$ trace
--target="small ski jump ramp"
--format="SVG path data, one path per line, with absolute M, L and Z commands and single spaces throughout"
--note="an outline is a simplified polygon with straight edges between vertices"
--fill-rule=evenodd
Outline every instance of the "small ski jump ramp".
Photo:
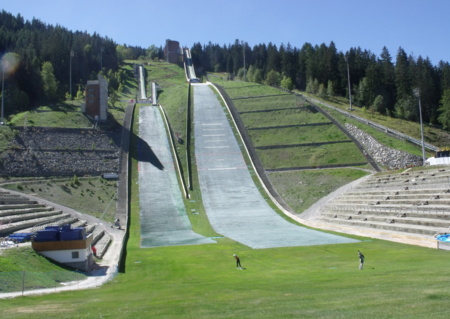
M 215 243 L 212 239 L 204 237 L 192 231 L 191 225 L 185 209 L 175 170 L 173 159 L 164 124 L 159 108 L 154 106 L 140 107 L 139 120 L 139 140 L 138 144 L 140 211 L 141 237 L 141 247 L 145 248 L 162 246 L 187 245 Z
M 315 245 L 358 242 L 353 239 L 313 230 L 290 223 L 274 212 L 259 192 L 251 177 L 234 134 L 229 124 L 224 111 L 212 90 L 208 85 L 200 84 L 194 84 L 194 118 L 195 152 L 200 184 L 204 206 L 212 227 L 219 233 L 236 241 L 255 249 L 279 247 Z

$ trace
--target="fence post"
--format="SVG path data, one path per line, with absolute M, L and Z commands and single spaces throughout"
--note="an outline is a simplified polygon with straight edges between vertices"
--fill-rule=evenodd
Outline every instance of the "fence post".
M 24 296 L 25 284 L 25 276 L 26 272 L 24 271 L 22 271 L 22 296 Z

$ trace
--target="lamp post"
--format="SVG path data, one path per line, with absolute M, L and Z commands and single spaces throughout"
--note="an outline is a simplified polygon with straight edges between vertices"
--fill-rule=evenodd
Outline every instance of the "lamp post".
M 102 70 L 102 57 L 104 49 L 102 46 L 101 51 L 101 57 L 100 61 L 101 63 L 100 62 L 101 66 L 100 71 Z
M 352 101 L 351 90 L 350 75 L 349 68 L 348 57 L 349 56 L 345 55 L 345 59 L 347 67 L 347 71 L 348 85 L 349 103 L 350 107 L 349 110 L 352 111 Z
M 423 165 L 425 165 L 426 158 L 425 154 L 424 139 L 423 126 L 422 115 L 421 102 L 420 93 L 420 89 L 418 88 L 416 88 L 412 91 L 414 91 L 414 95 L 418 98 L 419 106 L 420 128 L 421 126 L 421 137 L 422 153 Z
M 70 78 L 69 80 L 70 86 L 69 90 L 70 88 L 70 99 L 73 99 L 72 90 L 72 59 L 74 56 L 74 52 L 72 49 L 70 52 Z
M 3 61 L 0 61 L 1 68 L 2 74 L 2 90 L 1 107 L 1 114 L 0 125 L 4 125 L 4 98 L 5 94 L 4 85 L 4 74 L 5 70 L 4 66 Z
M 242 41 L 243 45 L 243 56 L 244 72 L 244 83 L 246 80 L 246 68 L 245 53 L 245 43 L 246 42 Z

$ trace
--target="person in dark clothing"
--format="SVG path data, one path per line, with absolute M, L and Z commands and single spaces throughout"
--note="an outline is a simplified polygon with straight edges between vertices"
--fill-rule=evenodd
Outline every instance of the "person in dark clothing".
M 236 261 L 236 265 L 237 269 L 242 269 L 240 261 L 240 259 L 236 254 L 232 255 L 235 257 Z
M 365 256 L 358 250 L 358 254 L 360 261 L 359 270 L 362 270 L 363 268 Z

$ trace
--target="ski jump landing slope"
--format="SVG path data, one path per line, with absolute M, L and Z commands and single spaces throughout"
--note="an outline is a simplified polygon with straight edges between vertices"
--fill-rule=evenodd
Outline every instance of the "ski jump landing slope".
M 185 209 L 175 170 L 174 163 L 163 120 L 159 108 L 155 106 L 140 107 L 139 120 L 139 140 L 138 144 L 140 211 L 141 233 L 141 247 L 145 248 L 162 246 L 187 245 L 215 243 L 212 239 L 204 237 L 192 231 L 191 225 Z
M 195 152 L 200 184 L 204 206 L 209 219 L 215 231 L 238 242 L 255 249 L 281 247 L 348 243 L 357 242 L 357 240 L 313 230 L 295 225 L 287 221 L 271 209 L 259 192 L 251 177 L 236 139 L 220 103 L 210 87 L 203 84 L 194 84 L 194 118 Z

